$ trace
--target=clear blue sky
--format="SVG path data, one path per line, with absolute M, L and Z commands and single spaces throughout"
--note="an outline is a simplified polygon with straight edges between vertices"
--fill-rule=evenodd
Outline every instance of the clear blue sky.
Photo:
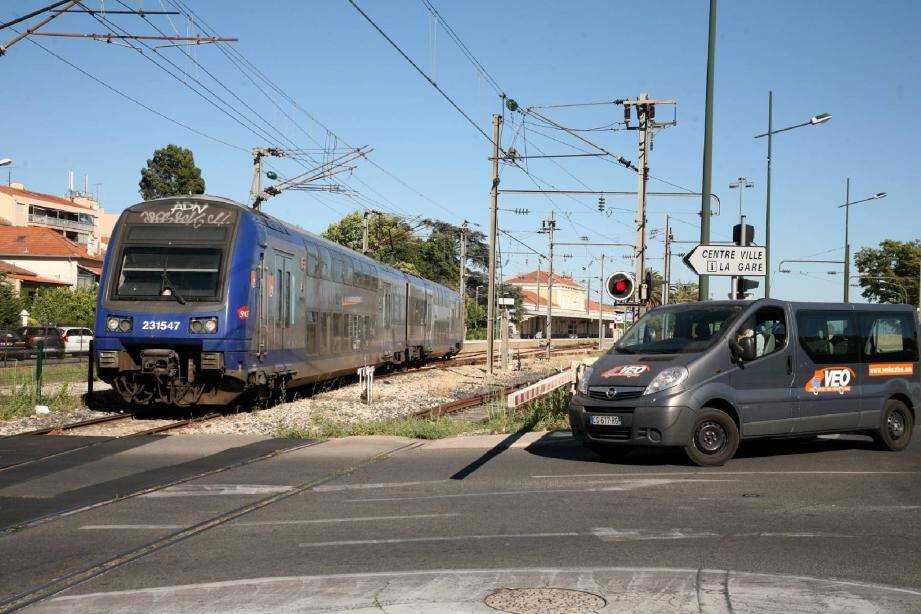
M 889 239 L 910 240 L 921 236 L 918 211 L 921 182 L 918 61 L 921 57 L 921 2 L 791 1 L 721 1 L 718 19 L 713 187 L 723 202 L 723 216 L 713 218 L 713 239 L 727 239 L 738 216 L 738 194 L 727 185 L 742 174 L 757 184 L 745 193 L 746 211 L 761 243 L 764 236 L 765 140 L 751 138 L 767 128 L 767 91 L 773 88 L 775 127 L 787 126 L 824 111 L 834 115 L 830 123 L 779 134 L 774 141 L 774 258 L 842 258 L 845 178 L 851 176 L 852 200 L 885 190 L 890 197 L 852 209 L 853 250 Z M 412 192 L 365 161 L 347 181 L 350 187 L 389 207 L 457 222 L 464 218 L 488 227 L 489 144 L 418 75 L 345 0 L 265 3 L 209 0 L 190 4 L 221 35 L 241 38 L 235 46 L 309 112 L 351 144 L 374 146 L 373 160 L 414 188 Z M 695 190 L 700 188 L 708 8 L 705 0 L 645 2 L 432 2 L 501 86 L 523 106 L 635 97 L 641 92 L 678 100 L 678 125 L 657 135 L 650 162 L 652 175 Z M 3 123 L 0 156 L 15 158 L 14 179 L 40 192 L 63 193 L 69 168 L 99 184 L 104 208 L 117 211 L 138 201 L 139 170 L 155 148 L 173 142 L 193 149 L 210 193 L 245 200 L 251 176 L 249 155 L 180 128 L 117 96 L 25 40 L 0 59 Z M 109 83 L 163 113 L 244 149 L 266 144 L 130 49 L 90 41 L 42 38 L 38 42 Z M 487 131 L 499 100 L 419 1 L 360 0 L 359 4 Z M 562 240 L 633 241 L 633 199 L 608 197 L 612 218 L 594 212 L 597 198 L 554 197 Z M 317 146 L 231 65 L 216 46 L 202 46 L 189 51 L 203 66 L 301 148 Z M 268 202 L 267 210 L 317 233 L 357 204 L 346 196 L 290 192 Z M 775 276 L 773 295 L 782 298 L 841 300 L 840 265 L 813 265 Z M 635 190 L 636 175 L 594 158 L 562 160 L 566 171 L 594 189 Z M 529 217 L 503 213 L 500 224 L 524 242 L 543 250 L 546 238 L 534 233 L 552 205 L 545 197 L 508 197 L 500 206 L 530 208 Z M 666 209 L 677 217 L 673 232 L 679 240 L 699 239 L 696 199 L 651 199 L 650 228 L 661 228 Z M 623 119 L 619 106 L 547 111 L 557 120 L 575 127 L 601 126 Z M 178 49 L 162 49 L 159 53 L 255 118 Z M 635 132 L 588 132 L 607 148 L 635 160 Z M 559 187 L 580 187 L 575 179 L 549 161 L 531 161 L 530 171 Z M 66 15 L 45 28 L 57 32 L 105 32 L 90 16 Z M 579 247 L 559 249 L 574 258 L 557 262 L 557 269 L 581 277 L 589 256 L 602 251 Z M 320 143 L 327 137 L 313 121 L 273 94 L 275 101 Z M 4 21 L 45 4 L 46 0 L 4 3 L 0 15 Z M 535 267 L 535 257 L 512 255 L 502 259 L 506 276 Z M 503 170 L 503 187 L 534 187 L 522 172 Z M 531 130 L 529 140 L 548 154 L 568 149 Z M 155 33 L 136 17 L 111 18 L 133 33 Z M 187 32 L 188 22 L 151 17 L 163 30 Z M 650 242 L 650 264 L 661 269 L 662 242 Z M 676 279 L 693 279 L 676 257 L 673 265 Z M 715 298 L 726 296 L 728 280 L 711 283 Z M 126 0 L 132 6 L 158 10 L 162 2 Z M 300 167 L 284 160 L 275 167 L 288 176 Z M 621 268 L 631 268 L 617 249 L 607 252 Z M 525 249 L 503 239 L 505 252 Z M 650 190 L 674 189 L 652 180 Z M 416 191 L 445 207 L 438 209 Z

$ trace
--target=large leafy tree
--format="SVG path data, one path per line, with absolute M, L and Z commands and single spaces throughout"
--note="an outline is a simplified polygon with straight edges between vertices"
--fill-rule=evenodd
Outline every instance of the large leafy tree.
M 699 288 L 697 282 L 678 282 L 674 287 L 669 298 L 670 302 L 675 303 L 693 302 L 698 300 L 699 292 Z
M 34 298 L 30 315 L 31 320 L 40 325 L 69 325 L 92 326 L 95 318 L 97 287 L 79 287 L 72 290 L 59 287 L 40 290 Z
M 15 296 L 12 286 L 6 281 L 5 276 L 0 276 L 0 328 L 18 328 L 21 322 L 19 314 L 22 309 L 26 306 L 27 300 L 23 298 Z
M 151 159 L 147 160 L 147 167 L 141 169 L 141 178 L 139 185 L 141 196 L 146 200 L 163 197 L 193 194 L 202 194 L 205 190 L 205 183 L 200 170 L 195 164 L 194 157 L 191 150 L 170 143 L 165 148 L 157 149 Z
M 918 305 L 919 293 L 919 267 L 921 267 L 921 240 L 916 239 L 911 241 L 884 240 L 879 244 L 879 248 L 864 248 L 856 252 L 855 261 L 860 275 L 859 280 L 863 296 L 871 301 L 882 303 L 901 303 L 907 299 L 909 304 Z

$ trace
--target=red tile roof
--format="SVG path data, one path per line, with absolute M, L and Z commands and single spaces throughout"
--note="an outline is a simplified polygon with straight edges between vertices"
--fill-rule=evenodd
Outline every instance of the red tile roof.
M 543 271 L 532 271 L 530 272 L 521 274 L 504 282 L 512 285 L 537 284 L 539 279 L 540 285 L 546 285 L 548 282 L 548 274 Z M 553 274 L 554 286 L 558 285 L 578 289 L 583 289 L 583 287 L 569 277 Z
M 600 303 L 598 301 L 588 300 L 587 299 L 586 304 L 588 310 L 592 312 L 597 312 L 599 308 Z M 607 304 L 602 305 L 604 313 L 613 313 L 618 311 L 614 306 Z
M 522 298 L 523 303 L 529 303 L 537 306 L 538 295 L 535 292 L 527 290 L 521 290 Z M 546 307 L 547 301 L 546 297 L 540 297 L 540 307 Z M 560 307 L 556 303 L 552 303 L 552 307 Z
M 24 227 L 0 226 L 0 256 L 6 257 L 15 256 L 38 256 L 85 259 L 101 262 L 99 258 L 89 255 L 85 248 L 69 240 L 59 233 L 49 228 L 41 227 Z
M 38 274 L 8 262 L 4 261 L 0 261 L 0 274 L 12 275 L 13 274 L 35 276 Z
M 15 197 L 16 196 L 38 200 L 56 204 L 60 204 L 88 209 L 90 208 L 85 206 L 64 198 L 48 194 L 35 192 L 27 190 L 15 188 L 10 186 L 0 186 L 0 193 L 4 193 Z
M 28 282 L 40 284 L 67 286 L 73 285 L 67 282 L 57 279 L 46 278 L 34 275 L 26 275 L 12 274 L 7 276 L 8 279 L 16 279 L 24 282 Z

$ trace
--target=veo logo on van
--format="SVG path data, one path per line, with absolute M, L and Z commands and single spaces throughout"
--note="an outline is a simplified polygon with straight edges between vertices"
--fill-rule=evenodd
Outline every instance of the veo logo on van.
M 649 369 L 648 365 L 620 365 L 612 368 L 602 373 L 601 376 L 606 378 L 611 377 L 624 377 L 631 378 L 638 377 L 648 371 Z
M 815 395 L 822 393 L 835 393 L 844 394 L 851 391 L 850 381 L 857 375 L 853 370 L 848 367 L 826 367 L 815 371 L 814 376 L 806 383 L 805 390 Z

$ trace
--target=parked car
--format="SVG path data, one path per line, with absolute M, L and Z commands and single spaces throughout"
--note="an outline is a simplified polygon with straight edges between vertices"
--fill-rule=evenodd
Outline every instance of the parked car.
M 29 326 L 19 329 L 19 333 L 26 343 L 27 349 L 30 356 L 36 356 L 39 341 L 44 341 L 44 351 L 47 356 L 53 356 L 62 357 L 65 351 L 64 342 L 61 335 L 61 331 L 57 327 L 45 326 Z
M 21 360 L 27 358 L 29 354 L 26 342 L 18 332 L 11 330 L 0 330 L 0 360 Z
M 70 354 L 85 354 L 89 352 L 90 342 L 94 339 L 93 331 L 84 327 L 68 327 L 59 327 L 65 348 L 65 353 Z

